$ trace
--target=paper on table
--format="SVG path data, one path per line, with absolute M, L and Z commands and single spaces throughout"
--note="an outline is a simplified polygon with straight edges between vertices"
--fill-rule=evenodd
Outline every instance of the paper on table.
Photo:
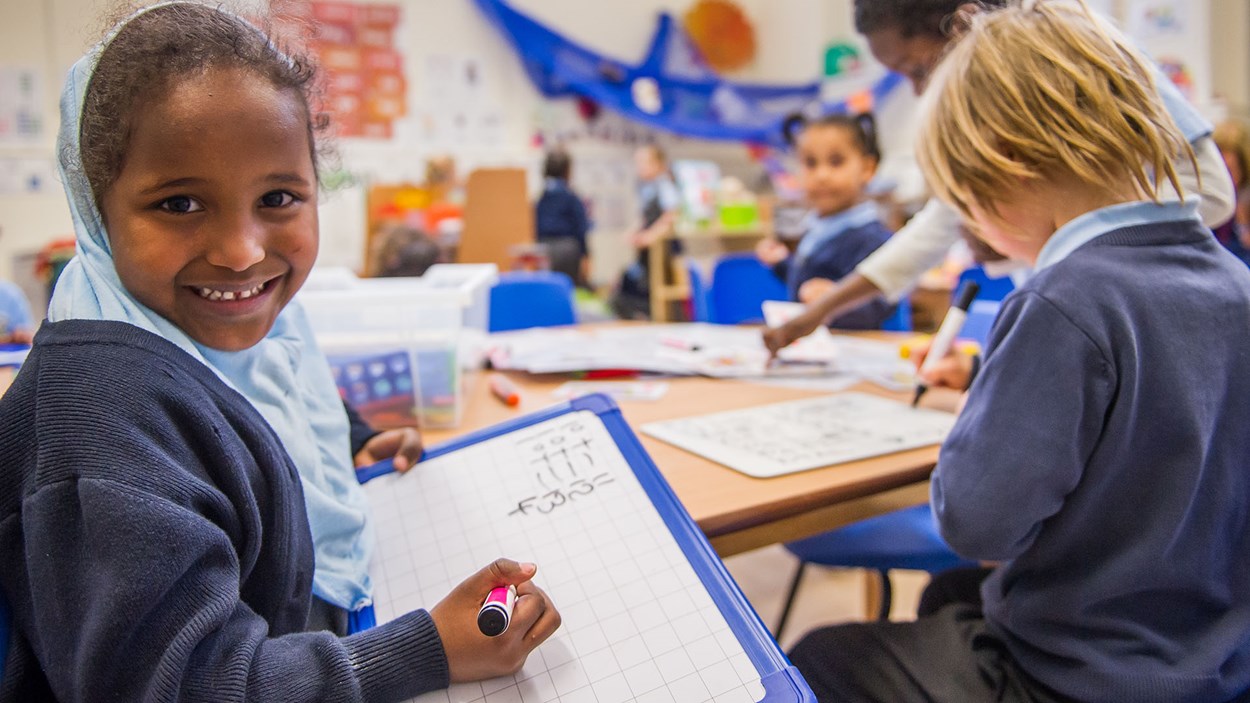
M 564 329 L 538 329 L 492 335 L 491 361 L 496 368 L 522 370 L 534 373 L 557 373 L 601 369 L 631 369 L 644 372 L 721 377 L 810 374 L 825 372 L 826 368 L 768 368 L 769 357 L 758 330 L 753 328 L 691 323 L 667 325 Z M 811 366 L 823 366 L 833 362 L 827 347 L 815 355 L 800 349 L 788 350 L 781 356 L 784 361 L 810 362 Z
M 756 478 L 773 477 L 941 443 L 955 422 L 955 416 L 944 412 L 912 408 L 902 403 L 862 393 L 844 393 L 648 424 L 640 428 L 642 432 Z
M 567 400 L 596 393 L 603 393 L 618 401 L 658 401 L 668 392 L 669 384 L 665 382 L 647 381 L 573 381 L 562 384 L 551 393 L 556 399 Z

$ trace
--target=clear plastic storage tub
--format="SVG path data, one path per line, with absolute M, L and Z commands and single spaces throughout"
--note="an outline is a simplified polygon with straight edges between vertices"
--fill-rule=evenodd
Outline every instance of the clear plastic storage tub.
M 330 283 L 302 291 L 297 298 L 306 311 L 319 344 L 329 360 L 341 395 L 371 424 L 380 429 L 402 426 L 455 427 L 463 415 L 465 388 L 470 374 L 479 368 L 489 314 L 489 289 L 498 277 L 495 265 L 437 265 L 421 278 L 369 279 L 348 280 L 336 275 Z

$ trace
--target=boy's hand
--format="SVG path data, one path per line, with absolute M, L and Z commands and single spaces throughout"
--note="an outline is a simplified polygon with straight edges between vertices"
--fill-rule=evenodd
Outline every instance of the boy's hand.
M 954 345 L 945 357 L 939 361 L 927 372 L 920 374 L 923 381 L 930 387 L 944 387 L 962 391 L 966 390 L 971 381 L 973 362 L 971 356 L 958 350 L 959 345 Z M 914 362 L 918 371 L 924 363 L 930 348 L 930 342 L 924 342 L 916 346 L 911 353 L 911 358 Z
M 765 265 L 770 267 L 779 263 L 789 257 L 790 253 L 787 247 L 781 242 L 774 238 L 771 237 L 760 240 L 755 247 L 755 254 L 760 261 Z
M 359 468 L 370 465 L 389 458 L 393 458 L 395 471 L 403 473 L 412 468 L 420 459 L 423 447 L 420 433 L 412 428 L 401 428 L 384 431 L 370 438 L 354 458 L 355 467 Z
M 474 681 L 512 674 L 522 667 L 529 653 L 552 635 L 561 624 L 561 617 L 546 594 L 531 582 L 537 566 L 501 558 L 465 580 L 430 611 L 443 644 L 449 666 L 450 678 L 452 683 Z M 517 596 L 508 629 L 498 637 L 489 637 L 481 633 L 477 625 L 477 618 L 480 607 L 491 589 L 507 585 L 517 585 Z
M 823 297 L 831 290 L 835 287 L 836 283 L 830 279 L 820 278 L 812 278 L 803 283 L 799 288 L 798 293 L 798 301 L 807 305 L 811 305 Z

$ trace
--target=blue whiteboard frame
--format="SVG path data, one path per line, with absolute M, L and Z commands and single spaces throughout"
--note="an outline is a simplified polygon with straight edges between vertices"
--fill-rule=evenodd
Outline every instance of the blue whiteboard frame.
M 701 531 L 680 502 L 625 420 L 613 400 L 602 394 L 592 394 L 481 430 L 427 449 L 422 457 L 422 462 L 574 412 L 591 411 L 599 417 L 689 562 L 715 602 L 761 678 L 765 691 L 764 703 L 816 703 L 816 698 L 800 674 L 788 660 L 746 599 Z M 360 483 L 394 471 L 390 460 L 357 470 Z

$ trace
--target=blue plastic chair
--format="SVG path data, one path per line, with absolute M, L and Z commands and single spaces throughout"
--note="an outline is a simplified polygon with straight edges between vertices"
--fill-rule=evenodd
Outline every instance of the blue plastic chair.
M 980 287 L 980 291 L 968 311 L 968 316 L 960 333 L 961 338 L 977 341 L 982 347 L 986 345 L 989 333 L 1000 309 L 1003 300 L 1015 289 L 1015 284 L 1010 277 L 989 278 L 982 267 L 978 265 L 970 268 L 961 273 L 956 291 L 966 281 L 975 281 Z
M 903 332 L 911 332 L 914 330 L 912 322 L 912 308 L 909 298 L 904 297 L 899 301 L 894 314 L 882 323 L 881 329 L 886 331 Z
M 791 585 L 775 635 L 780 638 L 808 563 L 836 567 L 872 569 L 879 573 L 882 585 L 882 596 L 878 619 L 888 619 L 893 595 L 888 571 L 895 569 L 921 570 L 933 573 L 961 566 L 976 566 L 977 562 L 965 559 L 954 553 L 944 542 L 938 532 L 929 506 L 925 504 L 866 519 L 829 532 L 786 544 L 785 548 L 798 557 L 800 563 Z
M 990 278 L 985 272 L 982 266 L 975 265 L 960 273 L 958 284 L 955 289 L 957 291 L 965 281 L 975 281 L 981 287 L 976 300 L 990 300 L 1001 301 L 1016 288 L 1011 277 Z
M 983 300 L 978 298 L 970 305 L 965 322 L 959 334 L 960 338 L 976 341 L 984 348 L 987 343 L 988 337 L 994 322 L 1002 305 L 1002 300 Z
M 687 268 L 689 277 L 691 298 L 690 305 L 690 316 L 692 322 L 707 322 L 711 321 L 710 313 L 709 292 L 704 282 L 703 277 L 695 263 L 687 261 Z
M 572 281 L 566 274 L 548 271 L 532 272 L 505 272 L 500 274 L 499 280 L 490 290 L 489 331 L 496 332 L 547 326 L 570 325 L 575 323 Z
M 763 321 L 762 303 L 766 300 L 789 300 L 785 284 L 781 281 L 751 253 L 728 254 L 718 260 L 714 266 L 709 297 L 710 321 L 721 324 L 758 323 Z

